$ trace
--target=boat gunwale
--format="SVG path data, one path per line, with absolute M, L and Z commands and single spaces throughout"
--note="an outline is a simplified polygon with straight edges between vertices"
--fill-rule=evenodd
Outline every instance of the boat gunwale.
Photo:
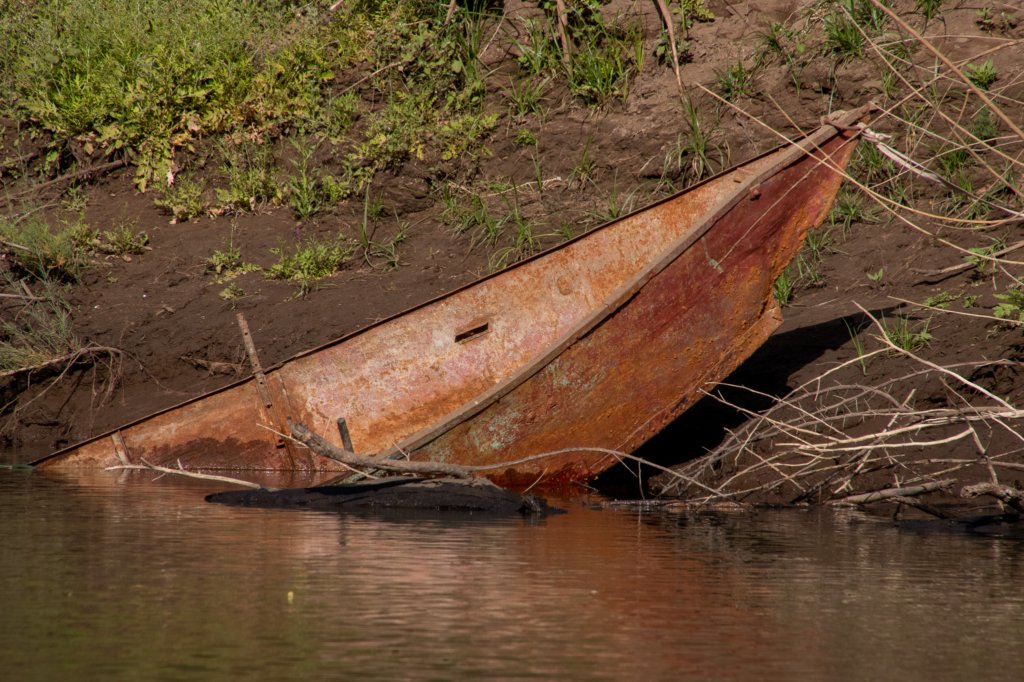
M 643 287 L 646 282 L 697 241 L 755 185 L 809 154 L 821 164 L 828 165 L 828 158 L 816 158 L 813 153 L 822 151 L 820 145 L 847 130 L 857 130 L 852 126 L 875 108 L 873 104 L 867 104 L 849 111 L 835 112 L 816 129 L 800 138 L 782 143 L 758 155 L 725 169 L 697 183 L 535 254 L 506 268 L 491 273 L 320 345 L 300 352 L 262 369 L 268 375 L 297 360 L 336 346 L 409 314 L 435 304 L 492 279 L 541 259 L 641 213 L 649 211 L 789 148 L 794 158 L 786 158 L 738 187 L 735 195 L 703 221 L 693 232 L 684 236 L 669 248 L 671 256 L 662 259 L 633 276 L 614 296 L 614 301 L 601 305 L 595 312 L 553 344 L 540 356 L 484 394 L 489 398 L 459 407 L 430 426 L 408 436 L 397 446 L 405 449 L 406 444 L 417 441 L 431 433 L 439 435 L 461 421 L 484 409 L 534 374 L 576 340 L 584 336 Z M 257 377 L 253 374 L 204 393 L 140 417 L 31 461 L 30 465 L 37 466 L 70 453 L 84 446 L 133 427 L 145 421 L 253 382 Z M 397 447 L 382 451 L 386 455 L 398 451 Z M 504 386 L 502 395 L 490 395 Z M 433 439 L 429 438 L 413 447 L 419 447 Z M 458 416 L 467 410 L 471 411 L 460 420 Z

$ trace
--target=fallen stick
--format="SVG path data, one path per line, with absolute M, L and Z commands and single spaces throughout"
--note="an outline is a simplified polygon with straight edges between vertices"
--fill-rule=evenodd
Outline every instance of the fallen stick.
M 177 469 L 155 465 L 142 460 L 143 464 L 129 464 L 106 467 L 105 470 L 148 470 L 166 474 L 176 475 L 203 480 L 208 480 L 238 485 L 254 489 L 273 491 L 278 489 L 265 487 L 249 481 L 223 476 L 193 472 L 184 469 L 179 460 Z
M 20 294 L 0 293 L 0 298 L 15 299 L 22 300 L 30 302 L 46 300 L 42 297 L 34 296 L 29 296 Z
M 12 249 L 16 249 L 24 251 L 30 251 L 31 250 L 27 247 L 11 242 L 0 240 L 0 246 L 6 247 Z
M 406 473 L 433 474 L 442 474 L 458 478 L 472 478 L 471 468 L 447 463 L 390 460 L 383 458 L 363 456 L 348 452 L 331 444 L 302 424 L 293 422 L 289 424 L 291 436 L 317 454 L 349 466 L 385 470 Z
M 925 276 L 916 283 L 933 283 L 930 278 L 939 276 L 940 280 L 966 270 L 976 267 L 978 263 L 970 262 L 965 262 L 940 269 L 931 270 L 914 268 L 909 268 L 911 272 Z M 992 258 L 997 258 L 1015 251 L 1024 247 L 1024 240 L 1021 240 L 1003 249 L 991 254 Z
M 863 504 L 895 497 L 911 497 L 921 495 L 950 487 L 955 483 L 955 479 L 946 479 L 939 481 L 926 483 L 921 485 L 898 488 L 892 488 L 860 494 L 850 496 L 829 501 L 829 504 Z
M 0 198 L 0 206 L 9 204 L 23 196 L 39 192 L 52 186 L 71 181 L 94 174 L 99 174 L 120 168 L 127 165 L 127 161 L 123 159 L 119 159 L 114 161 L 85 168 L 53 179 L 28 188 L 24 190 L 6 197 Z

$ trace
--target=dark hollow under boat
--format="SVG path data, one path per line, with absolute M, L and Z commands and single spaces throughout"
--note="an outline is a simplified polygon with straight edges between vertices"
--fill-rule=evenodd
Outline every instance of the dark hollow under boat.
M 591 478 L 618 461 L 609 451 L 632 452 L 700 398 L 700 390 L 723 379 L 758 348 L 782 321 L 771 286 L 799 249 L 807 230 L 819 225 L 829 211 L 854 148 L 866 107 L 833 116 L 812 134 L 521 263 L 227 387 L 160 412 L 36 461 L 39 469 L 99 468 L 139 462 L 201 470 L 301 471 L 311 483 L 335 476 L 340 466 L 283 437 L 291 419 L 343 446 L 337 419 L 345 418 L 352 448 L 360 454 L 487 466 L 558 450 L 562 454 L 492 471 L 486 475 L 502 485 L 559 484 Z

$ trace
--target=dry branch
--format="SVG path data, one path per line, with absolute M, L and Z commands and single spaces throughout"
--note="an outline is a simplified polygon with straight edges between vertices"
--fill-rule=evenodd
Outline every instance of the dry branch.
M 714 452 L 675 468 L 683 477 L 662 483 L 660 494 L 681 496 L 696 504 L 746 500 L 752 495 L 766 495 L 793 503 L 810 501 L 855 503 L 860 501 L 914 496 L 904 488 L 925 492 L 940 488 L 932 483 L 939 479 L 956 480 L 957 472 L 979 467 L 988 468 L 1014 464 L 1000 459 L 1011 453 L 988 453 L 977 428 L 1010 430 L 1024 418 L 1024 413 L 959 373 L 969 368 L 1016 363 L 1003 360 L 963 363 L 940 367 L 909 353 L 920 368 L 906 375 L 887 378 L 875 385 L 823 383 L 835 368 L 802 385 L 758 415 L 716 395 L 712 397 L 752 417 L 744 425 L 730 433 Z M 934 381 L 963 405 L 916 410 L 913 404 L 916 388 L 901 399 L 892 394 L 911 382 Z M 920 456 L 930 450 L 944 451 L 958 441 L 974 442 L 977 455 L 972 458 L 939 459 Z M 903 484 L 864 493 L 866 485 L 878 488 L 878 475 L 890 470 Z M 965 390 L 960 393 L 948 377 L 954 377 Z M 687 483 L 686 479 L 700 482 L 700 488 Z
M 290 426 L 291 436 L 317 454 L 352 467 L 384 470 L 405 473 L 444 475 L 459 478 L 467 478 L 472 476 L 471 468 L 443 463 L 391 460 L 383 458 L 362 456 L 344 450 L 333 445 L 301 424 L 292 422 Z
M 189 478 L 214 481 L 238 485 L 254 489 L 275 490 L 274 488 L 268 488 L 252 482 L 236 478 L 195 472 L 184 469 L 179 460 L 177 469 L 152 464 L 142 459 L 143 464 L 129 464 L 106 467 L 105 470 L 147 470 L 165 474 L 177 475 Z
M 915 486 L 892 488 L 844 497 L 830 501 L 830 504 L 864 504 L 896 497 L 912 497 L 950 488 L 956 483 L 955 479 L 946 479 Z
M 127 161 L 124 158 L 106 163 L 96 165 L 57 177 L 53 179 L 30 187 L 14 194 L 4 197 L 0 197 L 0 206 L 4 206 L 27 195 L 39 192 L 45 189 L 78 179 L 88 177 L 95 174 L 103 174 L 127 165 Z

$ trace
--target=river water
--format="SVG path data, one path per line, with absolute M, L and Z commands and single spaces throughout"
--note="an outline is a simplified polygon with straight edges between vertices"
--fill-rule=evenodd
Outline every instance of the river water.
M 295 680 L 400 679 L 745 680 L 1020 679 L 1024 624 L 1024 545 L 1017 540 L 904 530 L 856 513 L 767 511 L 751 514 L 688 514 L 594 509 L 579 501 L 565 504 L 569 513 L 536 520 L 431 515 L 410 517 L 228 508 L 203 502 L 203 495 L 225 487 L 207 482 L 105 473 L 61 481 L 28 471 L 0 470 L 0 674 L 6 680 Z

